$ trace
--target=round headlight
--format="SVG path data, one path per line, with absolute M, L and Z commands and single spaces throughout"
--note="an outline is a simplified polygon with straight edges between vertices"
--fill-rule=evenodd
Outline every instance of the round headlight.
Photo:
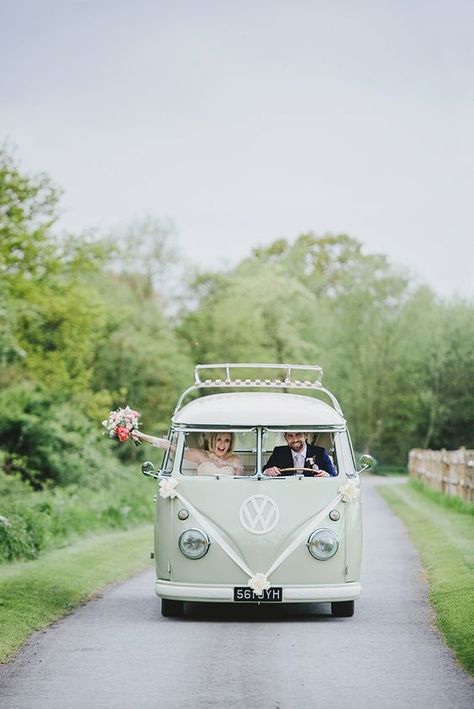
M 334 532 L 328 529 L 320 529 L 313 532 L 310 536 L 307 543 L 308 549 L 311 555 L 315 558 L 321 560 L 325 560 L 331 558 L 337 552 L 339 544 L 338 540 Z
M 181 534 L 178 541 L 179 548 L 183 555 L 190 559 L 198 559 L 203 557 L 207 553 L 210 543 L 208 536 L 203 531 L 196 529 L 188 529 Z

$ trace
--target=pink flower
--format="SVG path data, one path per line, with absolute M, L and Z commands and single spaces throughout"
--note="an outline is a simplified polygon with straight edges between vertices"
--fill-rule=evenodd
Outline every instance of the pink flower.
M 115 429 L 115 433 L 119 440 L 122 442 L 128 439 L 129 435 L 129 432 L 127 428 L 123 427 L 116 427 Z

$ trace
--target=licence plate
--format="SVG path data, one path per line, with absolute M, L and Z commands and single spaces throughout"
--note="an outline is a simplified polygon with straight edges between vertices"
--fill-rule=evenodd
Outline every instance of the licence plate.
M 282 602 L 282 587 L 272 587 L 264 591 L 262 595 L 257 595 L 251 588 L 243 586 L 245 587 L 234 587 L 234 602 L 255 602 L 259 603 L 266 602 Z

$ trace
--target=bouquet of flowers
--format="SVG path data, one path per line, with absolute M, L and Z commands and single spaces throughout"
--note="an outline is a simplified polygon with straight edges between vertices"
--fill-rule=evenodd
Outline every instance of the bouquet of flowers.
M 139 428 L 139 418 L 140 414 L 136 411 L 132 409 L 128 405 L 124 408 L 119 408 L 114 411 L 110 412 L 109 416 L 106 420 L 102 421 L 102 424 L 111 438 L 117 438 L 122 442 L 128 439 L 130 436 L 131 431 Z M 139 440 L 134 442 L 139 445 Z

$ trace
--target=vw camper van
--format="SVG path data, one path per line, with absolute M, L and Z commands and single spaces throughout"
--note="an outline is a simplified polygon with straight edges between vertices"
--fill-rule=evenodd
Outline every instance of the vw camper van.
M 341 408 L 335 396 L 322 385 L 322 369 L 318 366 L 241 363 L 200 365 L 195 367 L 195 382 L 180 397 L 171 420 L 166 451 L 158 472 L 150 461 L 142 464 L 143 473 L 157 479 L 155 534 L 156 589 L 164 616 L 182 615 L 185 602 L 254 603 L 293 603 L 330 602 L 333 617 L 353 616 L 355 602 L 361 593 L 360 578 L 362 530 L 359 478 L 350 438 Z M 308 443 L 324 450 L 332 464 L 332 475 L 316 476 L 317 465 L 309 457 L 300 467 L 288 466 L 272 477 L 266 474 L 265 466 L 276 446 L 285 446 L 292 434 L 304 433 Z M 210 451 L 209 440 L 217 435 L 218 440 L 233 441 L 232 457 L 239 460 L 239 469 L 198 463 L 185 453 L 191 450 Z M 361 463 L 363 469 L 371 464 L 368 455 Z

